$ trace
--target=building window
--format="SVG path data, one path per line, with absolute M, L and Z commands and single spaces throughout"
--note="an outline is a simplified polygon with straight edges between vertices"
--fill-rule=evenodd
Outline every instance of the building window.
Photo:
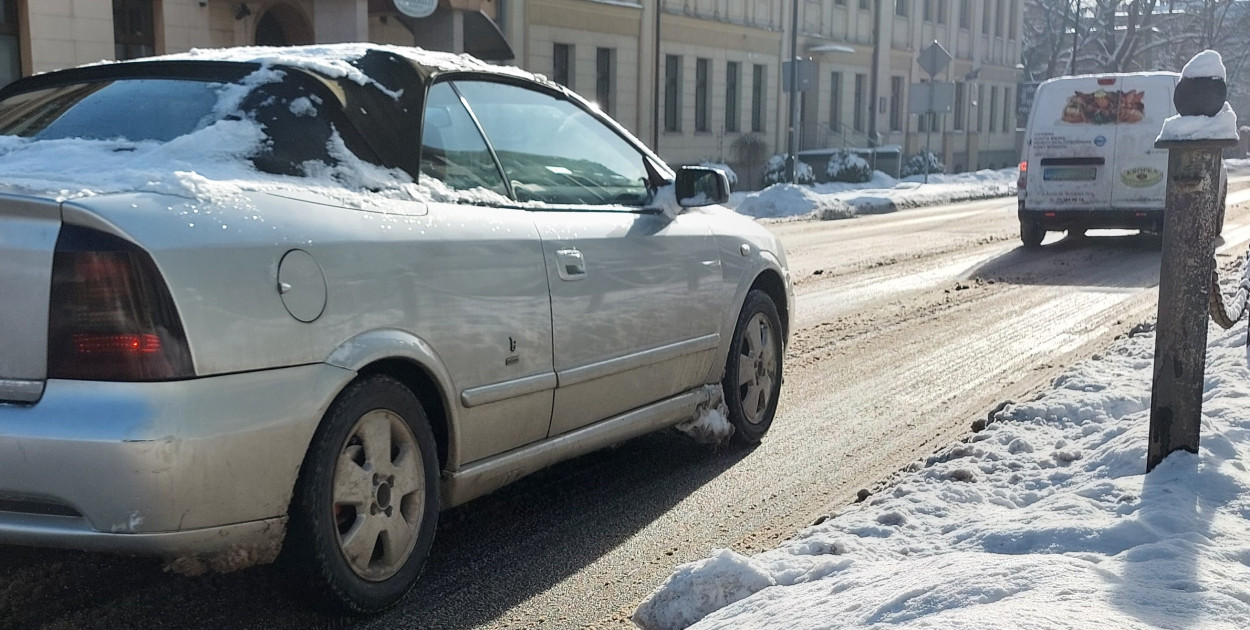
M 681 57 L 677 55 L 666 55 L 665 62 L 665 94 L 664 129 L 668 132 L 677 132 L 681 131 L 680 119 L 681 115 L 681 101 L 680 97 L 681 85 Z
M 615 114 L 614 99 L 616 73 L 615 69 L 616 63 L 615 49 L 599 47 L 596 51 L 596 101 L 602 111 L 610 115 Z
M 156 54 L 154 24 L 154 0 L 113 0 L 113 11 L 115 50 L 115 59 L 122 60 L 151 56 Z M 12 0 L 8 0 L 5 5 L 17 4 Z
M 17 0 L 0 0 L 0 86 L 5 85 L 21 77 L 21 57 L 20 28 L 17 4 Z
M 866 88 L 867 78 L 866 74 L 856 73 L 854 80 L 853 128 L 857 131 L 863 131 L 865 128 L 865 105 L 867 97 Z
M 767 86 L 766 66 L 757 64 L 753 68 L 752 101 L 752 132 L 760 133 L 765 131 L 765 98 Z
M 935 0 L 936 4 L 936 22 L 940 24 L 946 24 L 946 0 Z
M 256 22 L 254 43 L 261 46 L 286 46 L 311 44 L 315 42 L 313 27 L 300 10 L 286 3 L 280 3 L 269 6 Z
M 991 87 L 990 92 L 989 117 L 989 123 L 988 128 L 991 133 L 997 130 L 998 124 L 998 87 Z
M 1010 5 L 1010 16 L 1007 28 L 1007 35 L 1011 40 L 1016 38 L 1017 29 L 1018 7 L 1018 3 L 1012 2 Z
M 696 58 L 695 104 L 695 132 L 706 132 L 710 131 L 708 96 L 709 90 L 709 76 L 710 60 L 705 58 Z
M 995 25 L 995 35 L 1001 37 L 1003 34 L 1003 22 L 1005 15 L 1003 0 L 998 0 L 997 5 L 996 14 L 997 18 L 994 23 Z
M 568 44 L 557 43 L 553 45 L 553 66 L 552 79 L 556 82 L 567 87 L 572 88 L 574 54 L 572 45 Z
M 726 132 L 735 133 L 739 131 L 739 109 L 740 95 L 739 88 L 741 77 L 740 62 L 727 62 L 726 71 L 725 116 L 724 127 Z
M 983 10 L 982 33 L 986 35 L 990 33 L 992 21 L 992 0 L 985 0 Z
M 858 7 L 862 10 L 871 10 L 870 4 L 870 0 L 859 0 Z
M 1012 97 L 1012 88 L 1004 88 L 1003 97 L 1003 120 L 1002 131 L 1007 132 L 1012 131 Z
M 908 15 L 908 5 L 911 0 L 895 0 L 895 11 L 896 15 L 904 17 Z
M 902 104 L 903 106 L 903 78 L 895 76 L 891 78 L 891 92 L 889 110 L 890 127 L 892 131 L 902 131 L 903 127 Z
M 955 99 L 953 111 L 953 129 L 957 131 L 964 131 L 964 122 L 966 111 L 966 84 L 958 81 L 955 85 Z
M 838 132 L 842 125 L 841 112 L 842 114 L 842 75 L 838 72 L 832 72 L 830 76 L 830 109 L 829 126 L 834 132 Z
M 926 21 L 933 21 L 934 17 L 933 12 L 934 6 L 934 0 L 923 0 L 922 8 L 923 20 Z
M 846 5 L 846 0 L 835 0 L 835 5 L 844 6 Z
M 959 19 L 959 27 L 966 30 L 970 28 L 971 16 L 971 4 L 972 0 L 960 0 Z

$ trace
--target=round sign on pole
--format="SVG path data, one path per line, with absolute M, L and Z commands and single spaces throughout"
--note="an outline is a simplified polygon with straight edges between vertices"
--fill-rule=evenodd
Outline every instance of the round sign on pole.
M 394 4 L 397 10 L 407 16 L 415 18 L 422 18 L 427 17 L 433 13 L 437 7 L 438 0 L 394 0 Z

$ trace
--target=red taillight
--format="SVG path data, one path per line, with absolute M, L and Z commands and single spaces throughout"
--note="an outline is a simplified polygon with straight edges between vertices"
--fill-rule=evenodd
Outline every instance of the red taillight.
M 1115 85 L 1116 81 L 1115 78 L 1108 77 L 1106 78 L 1099 78 L 1097 81 L 1098 85 L 1102 86 Z
M 1028 161 L 1022 161 L 1019 165 L 1019 174 L 1017 184 L 1018 190 L 1022 191 L 1026 188 L 1027 180 Z
M 76 226 L 63 226 L 54 256 L 49 319 L 48 359 L 48 378 L 86 380 L 149 381 L 194 377 L 189 350 L 181 323 L 168 290 L 149 256 L 136 246 L 113 236 Z

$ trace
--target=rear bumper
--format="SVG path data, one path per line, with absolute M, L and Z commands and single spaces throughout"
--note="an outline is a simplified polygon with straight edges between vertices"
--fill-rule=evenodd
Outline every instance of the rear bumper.
M 323 364 L 164 383 L 114 383 L 49 380 L 42 398 L 36 405 L 0 404 L 0 524 L 0 543 L 159 555 L 276 553 L 283 535 L 286 511 L 306 448 L 319 421 L 337 391 L 355 375 L 352 371 Z
M 1162 231 L 1164 211 L 1160 209 L 1141 210 L 1103 209 L 1091 210 L 1053 209 L 1027 210 L 1020 206 L 1018 216 L 1021 221 L 1037 221 L 1047 231 L 1059 231 L 1071 229 L 1134 229 L 1154 231 Z

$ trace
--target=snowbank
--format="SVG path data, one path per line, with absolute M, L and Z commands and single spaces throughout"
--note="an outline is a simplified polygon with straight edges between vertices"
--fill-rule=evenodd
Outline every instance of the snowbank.
M 648 629 L 684 628 L 697 618 L 696 629 L 733 628 L 1133 628 L 1176 627 L 1242 629 L 1250 626 L 1250 372 L 1246 367 L 1244 324 L 1227 332 L 1212 328 L 1207 365 L 1201 453 L 1174 453 L 1149 475 L 1144 475 L 1154 341 L 1151 331 L 1131 337 L 1057 378 L 1053 390 L 1031 402 L 1007 406 L 985 430 L 896 475 L 875 497 L 799 534 L 779 548 L 750 557 L 716 549 L 710 558 L 682 566 L 637 609 L 633 620 Z
M 727 205 L 739 213 L 757 218 L 787 218 L 824 220 L 848 218 L 861 214 L 887 213 L 904 208 L 1014 195 L 1019 170 L 1013 168 L 946 175 L 929 175 L 929 184 L 922 186 L 923 175 L 897 180 L 877 170 L 870 182 L 862 184 L 832 183 L 804 186 L 778 184 L 758 192 L 734 193 Z

